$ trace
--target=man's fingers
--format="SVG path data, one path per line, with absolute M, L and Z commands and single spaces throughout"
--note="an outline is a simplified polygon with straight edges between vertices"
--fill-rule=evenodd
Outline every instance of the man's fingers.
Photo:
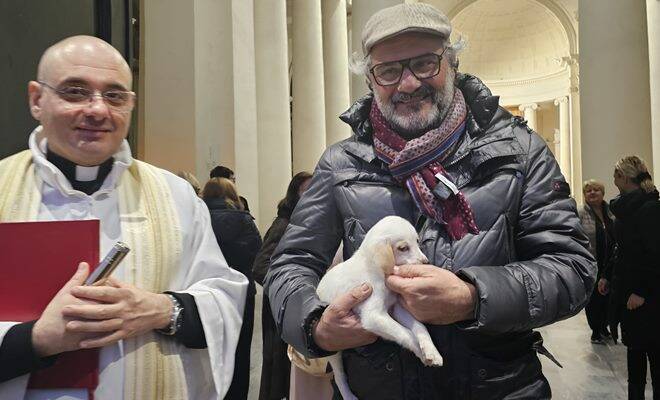
M 123 320 L 119 319 L 109 319 L 111 320 L 93 321 L 69 321 L 66 325 L 66 330 L 70 332 L 84 333 L 89 332 L 113 332 L 121 329 L 123 324 Z
M 110 305 L 67 305 L 62 310 L 63 315 L 72 319 L 79 319 L 102 320 L 110 319 L 116 317 L 119 313 L 120 307 L 114 304 Z
M 427 275 L 429 266 L 427 265 L 402 265 L 394 267 L 394 275 L 405 278 L 410 278 L 426 276 Z M 435 266 L 431 268 L 436 268 Z
M 92 339 L 88 339 L 80 342 L 80 348 L 92 348 L 103 347 L 117 342 L 125 337 L 125 332 L 121 330 L 120 331 L 116 331 L 107 335 Z
M 115 302 L 121 299 L 121 297 L 116 288 L 105 286 L 78 286 L 71 289 L 71 294 L 75 296 L 75 297 L 89 299 L 107 303 Z
M 80 262 L 78 267 L 71 279 L 67 282 L 66 287 L 72 287 L 76 286 L 83 285 L 89 274 L 89 265 L 85 262 Z
M 405 278 L 395 275 L 391 275 L 386 278 L 385 282 L 387 287 L 391 290 L 397 293 L 402 294 L 406 292 L 410 282 L 409 278 Z
M 363 301 L 371 295 L 372 291 L 371 286 L 364 282 L 361 286 L 356 287 L 352 289 L 347 293 L 339 297 L 334 301 L 332 305 L 334 310 L 338 312 L 345 311 L 343 312 L 349 311 L 354 307 Z

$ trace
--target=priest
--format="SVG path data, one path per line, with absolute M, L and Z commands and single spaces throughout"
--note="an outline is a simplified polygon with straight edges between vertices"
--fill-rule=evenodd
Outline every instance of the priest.
M 173 174 L 132 158 L 126 138 L 135 99 L 130 68 L 117 50 L 102 40 L 87 36 L 76 36 L 65 39 L 46 50 L 39 62 L 37 80 L 28 84 L 30 113 L 40 124 L 29 136 L 29 149 L 0 161 L 0 222 L 100 219 L 101 254 L 105 254 L 118 241 L 126 242 L 132 250 L 104 286 L 81 286 L 89 272 L 88 265 L 71 266 L 73 277 L 54 298 L 38 320 L 29 322 L 0 321 L 0 398 L 5 399 L 161 399 L 217 399 L 223 397 L 230 384 L 247 288 L 247 278 L 227 266 L 211 228 L 208 210 L 186 182 Z M 92 388 L 44 388 L 33 384 L 29 374 L 53 364 L 62 352 L 98 348 L 98 381 Z

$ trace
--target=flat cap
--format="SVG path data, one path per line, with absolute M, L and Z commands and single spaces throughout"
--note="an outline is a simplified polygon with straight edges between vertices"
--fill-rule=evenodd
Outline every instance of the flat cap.
M 386 39 L 408 32 L 419 32 L 432 34 L 447 38 L 450 36 L 452 28 L 449 19 L 441 12 L 431 5 L 422 3 L 413 3 L 411 4 L 401 4 L 383 9 L 372 15 L 366 24 L 362 32 L 362 48 L 364 56 L 368 55 L 374 45 Z

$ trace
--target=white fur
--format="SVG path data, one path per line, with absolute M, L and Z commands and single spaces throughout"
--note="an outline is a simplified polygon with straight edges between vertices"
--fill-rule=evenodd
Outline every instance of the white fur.
M 407 310 L 398 303 L 396 293 L 390 291 L 385 285 L 385 266 L 428 263 L 427 259 L 418 247 L 416 230 L 409 222 L 402 218 L 388 215 L 370 229 L 360 247 L 351 258 L 329 270 L 322 279 L 317 289 L 317 293 L 321 300 L 330 303 L 336 298 L 349 290 L 366 282 L 373 287 L 372 295 L 353 309 L 360 319 L 365 329 L 387 340 L 395 342 L 414 353 L 426 365 L 441 366 L 443 361 L 432 340 L 425 326 L 414 318 Z M 335 381 L 344 400 L 358 400 L 349 388 L 342 364 L 341 351 L 328 358 L 334 373 Z M 391 256 L 387 254 L 389 248 L 392 252 Z M 408 250 L 400 251 L 406 245 Z

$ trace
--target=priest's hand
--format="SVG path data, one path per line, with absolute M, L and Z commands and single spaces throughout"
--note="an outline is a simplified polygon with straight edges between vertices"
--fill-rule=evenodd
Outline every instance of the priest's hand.
M 81 344 L 81 348 L 90 348 L 107 346 L 123 339 L 133 337 L 155 329 L 165 328 L 169 325 L 173 305 L 168 296 L 147 291 L 109 277 L 105 286 L 77 286 L 72 289 L 72 294 L 80 299 L 92 300 L 102 304 L 88 305 L 67 305 L 63 310 L 64 315 L 72 320 L 66 324 L 67 331 L 74 333 L 95 333 L 97 337 L 85 340 Z
M 363 328 L 357 315 L 353 313 L 352 309 L 371 295 L 373 289 L 366 283 L 361 286 L 353 288 L 350 292 L 337 298 L 326 308 L 318 322 L 312 328 L 312 335 L 315 343 L 322 349 L 328 351 L 338 351 L 350 348 L 367 345 L 376 341 L 377 336 L 367 331 Z
M 89 273 L 89 267 L 87 263 L 80 263 L 76 272 L 73 276 L 62 288 L 51 301 L 35 324 L 32 330 L 32 345 L 36 354 L 41 357 L 45 357 L 65 352 L 79 349 L 79 343 L 84 340 L 90 337 L 90 333 L 80 332 L 74 333 L 70 332 L 66 329 L 66 325 L 70 319 L 63 317 L 62 309 L 70 305 L 79 305 L 92 304 L 92 302 L 84 300 L 75 297 L 71 294 L 72 288 L 83 285 Z
M 400 302 L 418 321 L 438 325 L 445 325 L 474 318 L 474 312 L 477 298 L 476 289 L 473 285 L 462 280 L 452 272 L 432 265 L 404 265 L 394 267 L 394 274 L 386 277 L 386 286 L 400 295 Z

